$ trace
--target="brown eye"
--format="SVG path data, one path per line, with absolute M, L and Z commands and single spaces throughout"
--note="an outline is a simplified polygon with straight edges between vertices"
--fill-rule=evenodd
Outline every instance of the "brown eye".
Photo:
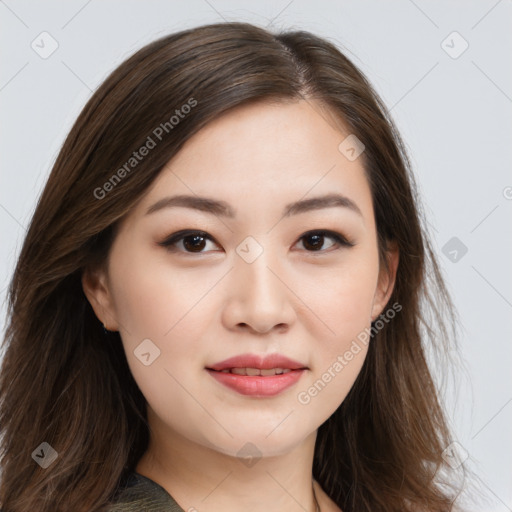
M 174 251 L 189 253 L 197 253 L 208 252 L 203 250 L 207 244 L 207 241 L 214 241 L 207 233 L 199 231 L 181 231 L 176 233 L 175 233 L 165 240 L 158 244 L 165 247 L 170 251 L 176 252 Z M 181 241 L 183 249 L 181 249 L 178 245 Z
M 344 236 L 339 233 L 323 230 L 319 231 L 312 231 L 303 235 L 299 240 L 304 240 L 303 244 L 308 252 L 326 252 L 326 250 L 322 249 L 325 239 L 329 238 L 335 241 L 335 243 L 331 245 L 331 247 L 336 245 L 350 247 L 354 246 L 354 243 L 348 241 Z
M 206 238 L 200 235 L 191 235 L 183 237 L 182 236 L 183 246 L 187 251 L 196 252 L 201 252 L 204 248 L 206 244 Z
M 158 244 L 173 252 L 179 252 L 187 254 L 199 254 L 211 252 L 205 249 L 209 240 L 215 245 L 217 245 L 213 238 L 205 232 L 188 230 L 182 230 L 172 235 Z M 337 246 L 351 247 L 355 245 L 339 233 L 326 230 L 309 231 L 301 236 L 299 240 L 304 240 L 303 245 L 307 252 L 321 253 L 330 252 L 328 249 L 322 249 L 327 238 L 335 241 L 330 247 Z

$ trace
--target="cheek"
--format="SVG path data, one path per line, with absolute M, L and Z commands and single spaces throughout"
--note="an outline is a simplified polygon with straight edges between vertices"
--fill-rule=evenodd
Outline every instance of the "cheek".
M 215 280 L 204 273 L 200 279 L 195 279 L 193 275 L 185 271 L 180 271 L 173 267 L 163 258 L 156 258 L 150 255 L 146 258 L 137 257 L 137 253 L 133 253 L 128 257 L 119 258 L 115 272 L 114 281 L 116 285 L 114 289 L 115 305 L 115 311 L 123 333 L 134 339 L 153 338 L 163 340 L 172 336 L 182 324 L 189 324 L 188 319 L 190 313 L 199 303 L 205 294 L 214 284 Z
M 133 253 L 130 258 L 119 258 L 113 282 L 117 283 L 114 290 L 116 315 L 119 321 L 122 341 L 131 372 L 141 391 L 151 405 L 169 425 L 177 421 L 175 411 L 181 411 L 181 416 L 175 427 L 186 425 L 190 428 L 189 422 L 204 412 L 190 396 L 187 391 L 191 387 L 190 366 L 202 354 L 194 340 L 204 339 L 204 311 L 201 307 L 201 299 L 218 279 L 207 278 L 194 280 L 185 272 L 177 272 L 169 266 L 154 260 L 142 266 Z M 195 390 L 194 395 L 201 396 Z
M 376 287 L 378 272 L 378 265 L 377 252 L 364 248 L 351 253 L 337 265 L 330 268 L 320 269 L 311 268 L 308 272 L 302 272 L 302 278 L 296 282 L 302 282 L 300 294 L 303 299 L 305 306 L 309 311 L 304 310 L 302 317 L 316 319 L 316 326 L 323 325 L 322 333 L 316 328 L 318 342 L 324 342 L 323 346 L 327 352 L 340 348 L 367 327 L 371 321 L 370 316 Z M 315 324 L 311 323 L 309 328 L 313 329 Z
M 141 258 L 134 252 L 126 253 L 116 261 L 114 281 L 115 312 L 119 321 L 122 341 L 130 369 L 142 392 L 157 403 L 161 400 L 178 405 L 183 390 L 178 383 L 191 382 L 190 366 L 200 363 L 204 358 L 204 348 L 201 343 L 206 342 L 209 347 L 208 327 L 213 315 L 217 314 L 219 301 L 217 295 L 222 287 L 220 272 L 196 272 L 174 268 L 165 258 L 146 258 L 145 264 L 141 264 Z M 152 361 L 147 367 L 139 356 L 150 352 L 145 358 Z
M 303 290 L 309 308 L 319 317 L 320 321 L 310 313 L 303 315 L 311 318 L 310 330 L 316 346 L 312 354 L 312 373 L 309 380 L 297 391 L 297 402 L 326 420 L 343 401 L 359 374 L 367 355 L 371 320 L 370 315 L 378 274 L 378 261 L 376 252 L 368 251 L 352 255 L 339 267 L 323 274 L 316 273 L 317 286 Z M 309 282 L 313 280 L 313 274 Z

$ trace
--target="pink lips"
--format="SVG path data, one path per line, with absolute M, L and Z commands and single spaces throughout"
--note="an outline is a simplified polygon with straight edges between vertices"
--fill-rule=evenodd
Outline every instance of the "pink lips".
M 262 397 L 273 396 L 283 391 L 296 383 L 308 368 L 303 364 L 286 357 L 279 354 L 271 354 L 264 357 L 253 354 L 243 354 L 225 360 L 210 366 L 205 369 L 219 382 L 243 395 L 259 396 Z M 252 375 L 241 375 L 230 373 L 222 372 L 222 370 L 234 368 L 249 368 L 266 369 L 281 368 L 285 370 L 292 370 L 285 373 L 270 376 Z

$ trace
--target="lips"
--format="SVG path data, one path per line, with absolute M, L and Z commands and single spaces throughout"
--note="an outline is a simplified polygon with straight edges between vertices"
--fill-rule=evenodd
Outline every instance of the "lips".
M 230 358 L 205 368 L 216 381 L 243 395 L 250 395 L 254 397 L 270 397 L 278 394 L 297 383 L 308 368 L 307 366 L 299 362 L 278 354 L 271 354 L 264 357 L 253 354 L 246 354 Z
M 242 368 L 263 370 L 276 369 L 291 370 L 308 369 L 306 365 L 294 360 L 280 354 L 271 354 L 264 356 L 260 356 L 256 354 L 242 354 L 208 366 L 207 369 L 218 371 L 226 370 L 230 370 L 234 368 Z

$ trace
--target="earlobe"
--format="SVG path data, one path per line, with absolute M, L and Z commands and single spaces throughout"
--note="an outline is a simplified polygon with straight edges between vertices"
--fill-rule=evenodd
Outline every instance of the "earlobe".
M 100 270 L 95 271 L 88 269 L 83 271 L 81 279 L 83 291 L 92 307 L 99 321 L 109 330 L 118 330 L 117 322 L 115 318 L 114 310 L 110 291 L 104 271 Z
M 397 244 L 394 241 L 389 243 L 389 247 L 386 254 L 388 264 L 388 268 L 382 267 L 380 270 L 378 282 L 371 313 L 371 321 L 373 322 L 377 317 L 381 315 L 393 292 L 395 284 L 397 271 L 399 260 L 399 252 Z

